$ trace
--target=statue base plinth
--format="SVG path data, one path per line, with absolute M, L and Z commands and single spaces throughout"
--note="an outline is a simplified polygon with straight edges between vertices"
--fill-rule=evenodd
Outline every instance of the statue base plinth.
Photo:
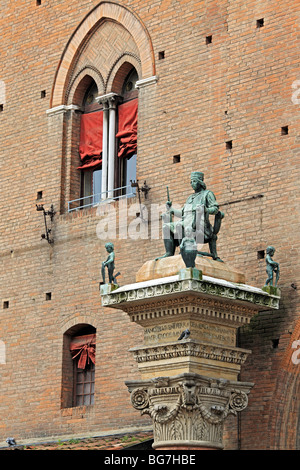
M 279 288 L 277 287 L 271 286 L 267 285 L 269 286 L 264 286 L 262 289 L 263 291 L 269 293 L 267 294 L 278 296 L 280 297 L 281 296 L 281 292 Z
M 101 296 L 102 295 L 106 295 L 109 294 L 115 290 L 119 288 L 119 286 L 117 284 L 111 283 L 104 284 L 100 283 L 99 287 Z
M 136 282 L 142 282 L 175 275 L 179 273 L 181 269 L 185 269 L 185 265 L 180 254 L 160 259 L 147 261 L 139 270 L 136 276 Z M 196 270 L 201 271 L 203 276 L 204 275 L 237 283 L 245 284 L 245 275 L 234 268 L 223 262 L 214 260 L 211 257 L 197 256 L 195 263 Z M 187 269 L 193 269 L 192 267 Z

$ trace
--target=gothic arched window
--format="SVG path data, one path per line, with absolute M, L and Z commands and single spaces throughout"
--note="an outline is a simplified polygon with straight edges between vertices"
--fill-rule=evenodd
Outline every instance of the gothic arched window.
M 96 82 L 90 83 L 84 95 L 80 125 L 80 136 L 79 151 L 81 164 L 78 168 L 81 173 L 81 184 L 80 207 L 88 207 L 108 198 L 115 198 L 133 195 L 135 190 L 131 187 L 131 181 L 136 180 L 137 134 L 138 92 L 135 86 L 138 76 L 136 69 L 132 66 L 128 69 L 130 64 L 126 64 L 127 73 L 120 87 L 120 93 L 111 92 L 99 97 Z
M 96 83 L 92 81 L 85 94 L 83 102 L 83 113 L 81 117 L 80 130 L 80 137 L 79 152 L 81 160 L 81 166 L 77 169 L 81 170 L 81 207 L 89 206 L 98 202 L 102 197 L 102 145 L 103 133 L 102 129 L 103 125 L 103 111 L 97 102 L 98 90 Z
M 118 131 L 117 135 L 118 139 L 117 143 L 118 147 L 117 156 L 118 154 L 118 184 L 122 189 L 121 193 L 127 195 L 132 194 L 131 181 L 136 181 L 137 148 L 137 120 L 138 98 L 138 93 L 135 85 L 138 80 L 138 75 L 134 67 L 131 69 L 124 82 L 122 90 L 122 104 L 119 105 L 118 110 Z

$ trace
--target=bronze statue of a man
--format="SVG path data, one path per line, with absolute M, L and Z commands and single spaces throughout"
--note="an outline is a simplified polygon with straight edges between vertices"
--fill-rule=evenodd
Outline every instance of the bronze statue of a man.
M 221 261 L 217 254 L 216 244 L 217 238 L 217 233 L 220 231 L 221 221 L 224 215 L 219 209 L 214 193 L 206 188 L 204 181 L 204 174 L 201 172 L 191 172 L 191 185 L 195 193 L 189 196 L 184 206 L 180 209 L 173 209 L 171 200 L 166 202 L 167 211 L 163 216 L 163 235 L 166 252 L 161 258 L 174 255 L 176 247 L 179 246 L 185 234 L 184 232 L 186 227 L 191 227 L 193 231 L 195 239 L 197 243 L 209 243 L 210 253 L 202 252 L 198 252 L 199 255 L 210 256 L 215 260 Z M 209 219 L 210 214 L 215 216 L 214 225 L 212 226 Z M 173 221 L 173 216 L 179 218 L 178 222 Z

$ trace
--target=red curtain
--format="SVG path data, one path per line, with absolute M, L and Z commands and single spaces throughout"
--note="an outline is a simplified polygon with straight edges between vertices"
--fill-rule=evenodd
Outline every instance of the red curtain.
M 127 157 L 133 155 L 137 150 L 137 119 L 138 103 L 138 99 L 134 99 L 118 106 L 118 132 L 116 136 L 120 139 L 119 144 L 118 157 Z
M 78 368 L 85 369 L 87 365 L 91 362 L 95 365 L 95 356 L 96 338 L 96 334 L 90 334 L 88 335 L 80 336 L 72 338 L 70 345 L 70 350 L 72 355 L 72 359 L 78 358 Z
M 94 167 L 98 165 L 102 162 L 102 146 L 103 124 L 103 111 L 97 111 L 97 112 L 86 114 L 82 114 L 81 119 L 80 138 L 79 151 L 82 163 L 82 165 L 77 169 L 86 169 Z

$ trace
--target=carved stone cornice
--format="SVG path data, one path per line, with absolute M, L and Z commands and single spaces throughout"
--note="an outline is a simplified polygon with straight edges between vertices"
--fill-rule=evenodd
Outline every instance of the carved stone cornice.
M 279 308 L 279 297 L 267 293 L 260 289 L 245 285 L 232 283 L 203 276 L 202 280 L 189 279 L 181 281 L 177 275 L 170 278 L 161 278 L 151 282 L 142 282 L 119 288 L 106 295 L 102 295 L 102 305 L 106 307 L 119 308 L 131 315 L 131 320 L 137 322 L 148 320 L 159 317 L 170 316 L 170 309 L 176 312 L 176 307 L 181 313 L 183 308 L 187 308 L 187 299 L 193 297 L 192 306 L 197 314 L 216 319 L 223 321 L 227 320 L 241 324 L 249 323 L 252 316 L 259 311 Z M 205 306 L 209 308 L 211 312 L 207 312 Z M 172 304 L 167 302 L 172 297 Z
M 137 362 L 142 379 L 149 379 L 161 375 L 166 375 L 170 376 L 185 372 L 201 374 L 211 377 L 222 377 L 229 380 L 237 380 L 242 366 L 251 352 L 250 350 L 238 348 L 232 345 L 218 344 L 207 343 L 193 339 L 188 339 L 184 340 L 158 344 L 156 343 L 146 346 L 135 347 L 130 350 Z
M 186 373 L 171 377 L 159 377 L 148 381 L 128 382 L 126 384 L 131 395 L 131 402 L 134 408 L 140 411 L 141 415 L 148 414 L 153 421 L 154 437 L 153 447 L 157 449 L 183 445 L 187 447 L 208 447 L 218 449 L 223 449 L 223 425 L 228 416 L 242 411 L 248 406 L 248 395 L 253 384 L 205 377 L 198 374 L 190 374 Z
M 251 351 L 244 349 L 219 345 L 207 344 L 189 339 L 180 342 L 165 344 L 149 347 L 150 346 L 135 347 L 130 350 L 133 354 L 135 359 L 138 363 L 167 360 L 183 357 L 197 357 L 229 363 L 243 365 Z

